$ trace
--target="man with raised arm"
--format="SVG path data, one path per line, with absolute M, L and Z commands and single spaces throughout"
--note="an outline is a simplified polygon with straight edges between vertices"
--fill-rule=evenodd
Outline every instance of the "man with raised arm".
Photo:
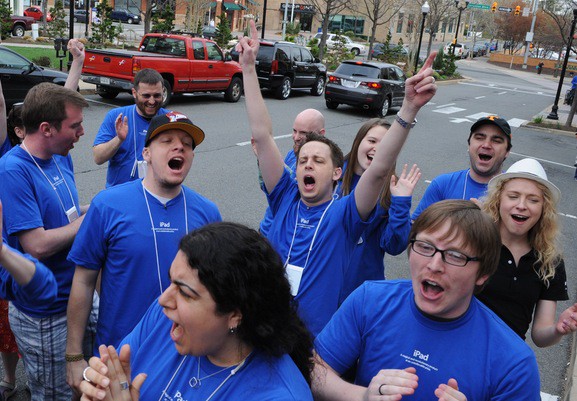
M 336 144 L 324 137 L 312 133 L 297 151 L 296 183 L 285 169 L 283 159 L 272 135 L 272 123 L 261 94 L 255 68 L 255 61 L 259 46 L 258 35 L 253 21 L 251 21 L 251 38 L 243 37 L 237 45 L 245 87 L 246 106 L 255 146 L 270 207 L 274 217 L 268 237 L 283 259 L 295 298 L 299 305 L 299 313 L 314 336 L 322 329 L 337 309 L 344 271 L 357 240 L 370 221 L 387 174 L 394 164 L 420 108 L 430 100 L 436 91 L 431 66 L 435 53 L 428 58 L 421 72 L 407 80 L 405 100 L 391 128 L 379 145 L 371 164 L 361 178 L 354 192 L 338 200 L 333 199 L 333 189 L 342 172 L 343 155 Z

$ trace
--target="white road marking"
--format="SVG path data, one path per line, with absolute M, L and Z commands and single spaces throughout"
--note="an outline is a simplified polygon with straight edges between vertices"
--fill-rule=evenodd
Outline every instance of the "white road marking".
M 543 392 L 540 393 L 541 397 L 541 401 L 558 401 L 559 399 L 559 397 L 558 396 L 554 396 Z
M 292 134 L 288 134 L 286 135 L 282 135 L 273 137 L 273 139 L 280 139 L 285 138 L 292 137 Z M 241 142 L 234 144 L 237 146 L 246 146 L 251 144 L 251 141 L 244 141 L 246 142 Z
M 479 97 L 475 97 L 475 99 L 481 99 L 487 97 L 485 96 L 477 96 Z
M 497 95 L 501 95 L 509 93 L 507 91 L 503 91 L 498 93 L 497 94 Z M 514 89 L 513 91 L 515 91 Z
M 527 122 L 527 120 L 515 118 L 511 118 L 513 119 L 508 120 L 509 125 L 512 127 L 520 127 L 523 123 Z
M 493 113 L 479 112 L 465 117 L 470 118 L 476 120 L 487 116 L 495 114 Z
M 440 108 L 432 111 L 435 112 L 445 114 L 451 114 L 466 110 L 466 109 L 455 107 L 447 107 L 443 108 Z
M 501 94 L 509 92 L 514 92 L 528 94 L 537 94 L 535 95 L 545 96 L 553 98 L 555 97 L 555 94 L 551 93 L 551 94 L 544 93 L 540 91 L 535 92 L 535 91 L 524 90 L 504 88 L 502 87 L 498 87 L 494 84 L 488 84 L 490 85 L 483 84 L 479 84 L 468 82 L 460 82 L 457 84 L 461 85 L 465 85 L 474 86 L 478 87 L 485 88 L 488 86 L 492 88 L 493 89 L 499 89 L 506 90 L 505 92 L 499 93 Z
M 459 123 L 466 122 L 471 123 L 472 121 L 466 118 L 451 118 L 450 122 L 455 123 Z
M 448 104 L 437 106 L 437 108 L 441 108 L 455 105 L 455 103 L 450 103 Z

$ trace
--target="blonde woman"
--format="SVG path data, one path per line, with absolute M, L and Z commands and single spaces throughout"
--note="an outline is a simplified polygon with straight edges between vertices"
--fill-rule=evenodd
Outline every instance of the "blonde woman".
M 488 193 L 483 205 L 484 211 L 488 213 L 499 226 L 502 243 L 501 255 L 497 271 L 490 279 L 478 298 L 496 313 L 523 339 L 532 321 L 531 338 L 538 347 L 546 347 L 558 343 L 563 336 L 577 330 L 577 303 L 562 312 L 556 321 L 556 301 L 568 300 L 565 266 L 556 242 L 559 233 L 556 206 L 561 194 L 559 189 L 547 179 L 547 175 L 539 162 L 533 159 L 523 159 L 512 165 L 505 173 L 493 178 L 489 183 Z

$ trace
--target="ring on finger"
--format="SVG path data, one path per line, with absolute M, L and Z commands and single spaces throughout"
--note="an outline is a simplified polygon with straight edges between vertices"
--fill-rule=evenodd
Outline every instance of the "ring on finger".
M 378 390 L 380 395 L 385 395 L 382 391 L 382 387 L 386 385 L 385 384 L 381 384 L 379 388 L 379 390 Z
M 84 380 L 88 382 L 89 383 L 91 383 L 91 381 L 86 375 L 87 370 L 91 368 L 89 367 L 90 366 L 86 367 L 83 371 L 82 375 Z
M 432 83 L 436 83 L 434 82 L 436 81 L 434 77 L 432 77 Z
M 121 390 L 125 390 L 129 389 L 129 385 L 127 381 L 124 381 L 119 383 L 120 385 Z

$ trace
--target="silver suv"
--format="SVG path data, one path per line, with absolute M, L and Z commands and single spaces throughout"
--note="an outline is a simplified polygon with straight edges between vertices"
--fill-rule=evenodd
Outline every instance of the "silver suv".
M 348 36 L 340 35 L 329 33 L 327 35 L 326 44 L 328 48 L 335 46 L 339 39 L 339 35 L 344 41 L 344 44 L 347 49 L 356 56 L 361 55 L 365 55 L 367 52 L 367 47 L 361 43 L 353 42 Z M 320 41 L 321 39 L 322 33 L 318 33 L 314 36 Z

